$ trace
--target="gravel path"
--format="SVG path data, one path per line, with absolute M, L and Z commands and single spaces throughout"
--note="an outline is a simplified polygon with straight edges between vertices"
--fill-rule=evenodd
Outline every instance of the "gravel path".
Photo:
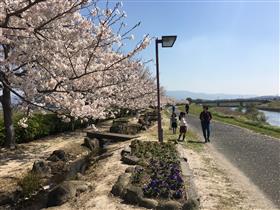
M 239 169 L 257 186 L 280 208 L 280 140 L 275 139 L 270 137 L 251 132 L 251 131 L 234 126 L 213 121 L 211 125 L 211 144 L 231 162 L 235 166 Z M 197 129 L 197 131 L 201 132 L 200 122 L 197 117 L 189 116 L 188 121 L 193 128 Z

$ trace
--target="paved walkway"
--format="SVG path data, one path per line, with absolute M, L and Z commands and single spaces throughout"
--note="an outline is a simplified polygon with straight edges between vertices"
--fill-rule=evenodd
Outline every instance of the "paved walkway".
M 280 138 L 279 140 L 266 136 L 251 132 L 251 131 L 234 126 L 217 122 L 212 122 L 211 129 L 212 132 L 211 137 L 211 144 L 231 162 L 239 169 L 257 186 L 280 208 Z M 188 123 L 199 132 L 201 132 L 200 122 L 197 117 L 188 116 Z

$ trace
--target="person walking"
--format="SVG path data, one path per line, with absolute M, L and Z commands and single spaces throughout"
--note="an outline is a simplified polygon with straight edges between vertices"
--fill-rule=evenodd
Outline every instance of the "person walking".
M 182 141 L 186 140 L 185 139 L 185 135 L 187 131 L 187 125 L 186 114 L 185 112 L 181 112 L 179 117 L 180 123 L 180 133 L 178 139 L 179 142 L 182 135 L 183 138 Z
M 201 125 L 203 133 L 204 139 L 205 139 L 205 143 L 210 142 L 210 121 L 212 120 L 212 116 L 210 112 L 208 110 L 208 106 L 203 106 L 203 110 L 200 114 Z
M 189 103 L 188 101 L 185 105 L 185 110 L 187 115 L 189 112 Z
M 173 132 L 173 134 L 176 134 L 177 124 L 177 116 L 175 112 L 173 112 L 171 116 L 171 125 Z
M 174 104 L 172 106 L 172 113 L 174 113 L 176 108 Z

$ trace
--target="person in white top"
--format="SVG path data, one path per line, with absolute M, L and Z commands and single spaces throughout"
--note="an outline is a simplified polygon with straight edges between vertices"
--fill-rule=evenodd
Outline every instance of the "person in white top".
M 183 138 L 182 141 L 186 140 L 185 139 L 185 135 L 187 131 L 187 125 L 186 114 L 185 112 L 181 112 L 179 117 L 180 123 L 180 133 L 178 139 L 179 142 L 182 135 Z

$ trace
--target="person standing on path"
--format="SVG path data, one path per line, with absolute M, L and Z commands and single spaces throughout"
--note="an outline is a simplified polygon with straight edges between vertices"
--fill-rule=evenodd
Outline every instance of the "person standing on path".
M 189 112 L 189 103 L 188 101 L 185 105 L 185 110 L 187 115 Z
M 202 127 L 203 134 L 205 141 L 205 143 L 210 142 L 210 122 L 212 118 L 212 116 L 210 112 L 208 110 L 208 106 L 203 106 L 203 110 L 200 114 L 201 127 Z
M 174 104 L 172 106 L 172 113 L 175 113 L 175 110 L 176 108 Z
M 186 140 L 185 139 L 185 135 L 187 131 L 187 127 L 186 114 L 185 112 L 181 112 L 179 117 L 180 123 L 180 133 L 178 139 L 179 142 L 182 135 L 183 137 L 182 141 Z
M 177 124 L 177 116 L 175 112 L 173 112 L 171 116 L 171 125 L 173 132 L 173 134 L 176 134 Z

